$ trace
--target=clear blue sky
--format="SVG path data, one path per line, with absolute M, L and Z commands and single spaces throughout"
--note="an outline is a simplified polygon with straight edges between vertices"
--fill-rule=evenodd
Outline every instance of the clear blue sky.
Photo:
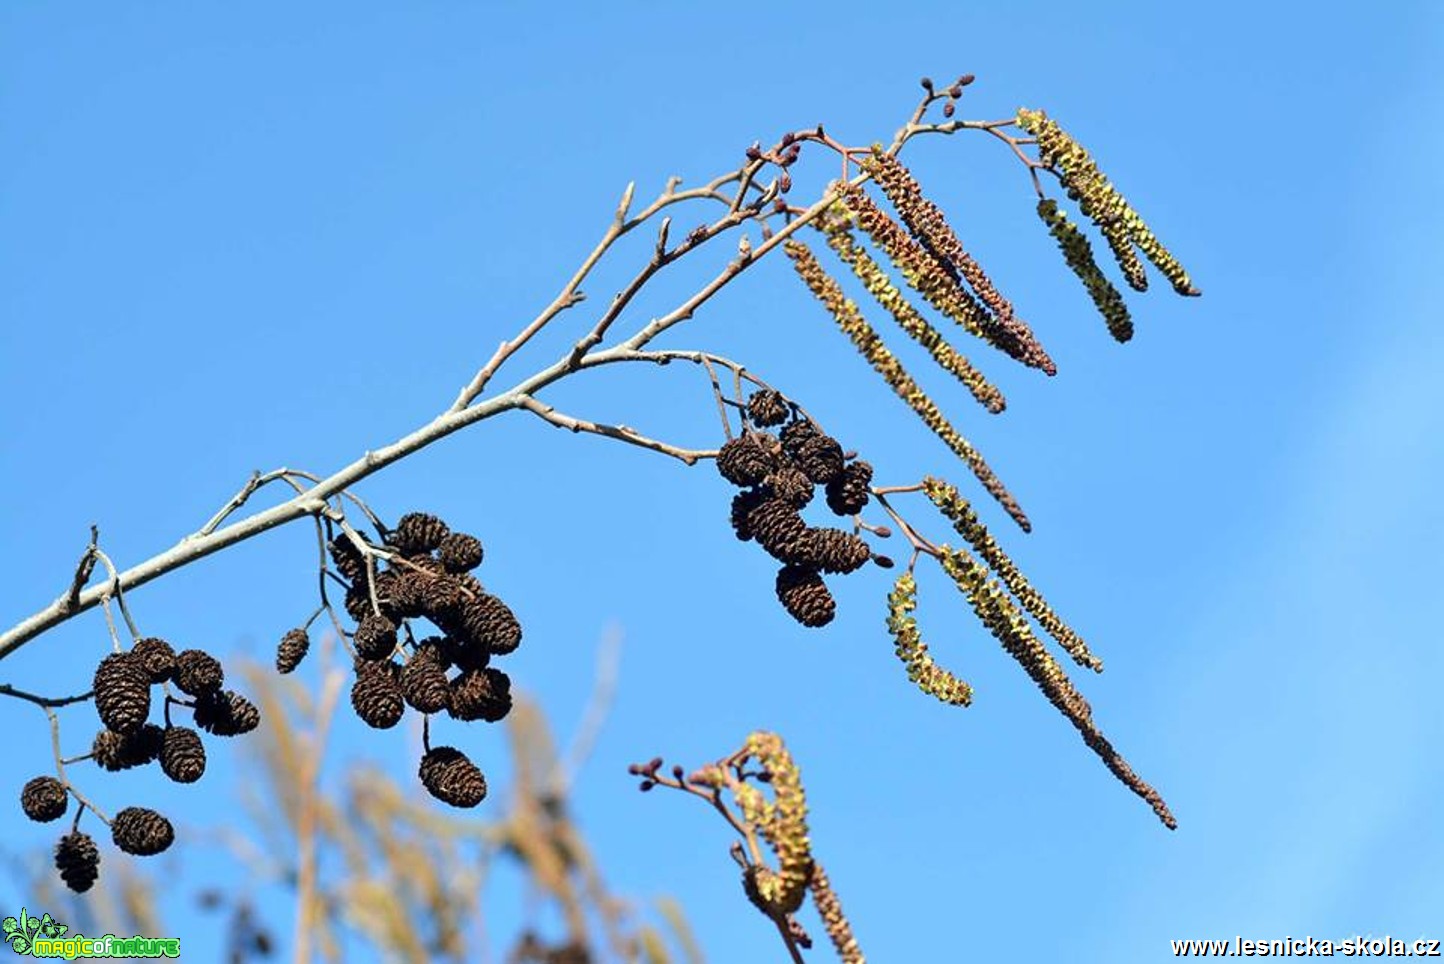
M 580 788 L 580 814 L 619 890 L 683 900 L 713 961 L 780 960 L 775 934 L 742 901 L 721 823 L 685 800 L 637 794 L 623 767 L 657 753 L 693 764 L 720 755 L 758 726 L 783 732 L 804 768 L 815 842 L 872 961 L 1167 960 L 1170 937 L 1444 936 L 1439 599 L 1441 420 L 1438 185 L 1444 28 L 1437 5 L 1094 4 L 795 4 L 752 9 L 633 3 L 496 9 L 462 4 L 10 4 L 0 9 L 0 503 L 7 547 L 0 618 L 7 626 L 59 592 L 94 520 L 117 560 L 137 562 L 191 530 L 253 470 L 287 464 L 325 473 L 435 414 L 497 343 L 548 301 L 598 235 L 628 179 L 648 198 L 675 172 L 693 183 L 735 164 L 749 142 L 818 122 L 853 144 L 888 137 L 915 103 L 917 77 L 977 73 L 964 113 L 999 118 L 1021 104 L 1046 107 L 1081 139 L 1190 268 L 1205 298 L 1134 297 L 1135 342 L 1114 345 L 1034 218 L 1027 179 L 985 138 L 920 143 L 909 157 L 1060 363 L 1054 380 L 982 355 L 1012 404 L 993 420 L 936 378 L 929 383 L 1018 494 L 1037 526 L 1025 537 L 984 506 L 1006 546 L 1109 665 L 1083 685 L 1106 732 L 1171 802 L 1182 828 L 1170 834 L 1106 772 L 940 581 L 925 578 L 922 617 L 933 648 L 980 689 L 971 711 L 948 711 L 910 691 L 882 627 L 886 576 L 875 570 L 839 582 L 840 616 L 825 633 L 802 631 L 775 605 L 771 563 L 727 529 L 728 488 L 715 473 L 513 415 L 448 440 L 362 486 L 388 514 L 432 506 L 487 541 L 489 582 L 515 605 L 528 635 L 509 669 L 569 730 L 590 685 L 595 641 L 614 622 L 626 632 L 619 702 Z M 935 471 L 970 482 L 844 344 L 779 259 L 752 272 L 666 342 L 737 356 L 804 403 L 895 484 Z M 144 631 L 260 657 L 311 606 L 310 544 L 299 526 L 195 566 L 133 596 Z M 687 445 L 717 445 L 717 420 L 697 372 L 633 370 L 581 380 L 552 397 L 580 416 L 624 420 Z M 93 615 L 51 634 L 0 666 L 0 681 L 70 690 L 108 646 Z M 223 818 L 234 788 L 227 747 L 197 788 L 95 781 L 95 792 L 168 808 L 185 828 Z M 4 795 L 47 766 L 44 717 L 17 702 L 0 708 L 10 746 Z M 403 735 L 345 728 L 337 756 L 411 768 Z M 49 845 L 12 805 L 2 818 L 8 852 Z M 205 960 L 214 938 L 172 903 L 178 934 Z M 592 287 L 595 307 L 645 252 L 633 246 Z M 481 760 L 502 755 L 495 729 L 464 737 Z M 666 307 L 696 274 L 639 306 L 639 318 Z M 27 896 L 1 878 L 0 907 L 10 914 Z M 187 879 L 221 872 L 196 853 Z M 81 743 L 94 721 L 82 707 L 71 731 Z M 808 681 L 785 695 L 773 679 Z

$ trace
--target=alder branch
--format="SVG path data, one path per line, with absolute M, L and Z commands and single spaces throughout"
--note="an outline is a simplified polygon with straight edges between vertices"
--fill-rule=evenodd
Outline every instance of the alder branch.
M 554 407 L 529 396 L 522 396 L 521 407 L 535 414 L 552 425 L 570 430 L 575 433 L 587 432 L 611 438 L 677 458 L 690 466 L 702 459 L 715 457 L 717 450 L 698 450 L 684 449 L 643 435 L 626 425 L 603 424 L 570 416 L 560 412 Z

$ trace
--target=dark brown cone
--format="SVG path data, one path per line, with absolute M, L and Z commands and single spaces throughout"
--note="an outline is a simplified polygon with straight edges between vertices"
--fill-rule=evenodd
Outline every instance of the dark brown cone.
M 21 796 L 22 810 L 29 819 L 38 822 L 49 822 L 60 818 L 66 811 L 68 804 L 68 794 L 64 785 L 54 776 L 41 776 L 32 779 L 26 783 L 22 790 Z
M 412 618 L 425 615 L 427 607 L 426 602 L 426 590 L 434 578 L 426 573 L 404 568 L 387 572 L 395 572 L 394 576 L 386 582 L 386 595 L 383 611 L 401 618 Z
M 781 500 L 773 498 L 765 501 L 747 515 L 747 523 L 752 534 L 768 553 L 781 561 L 789 561 L 796 553 L 798 544 L 808 528 L 795 508 Z
M 404 597 L 406 591 L 401 585 L 403 573 L 393 568 L 378 573 L 375 581 L 377 600 L 381 614 L 394 622 L 401 618 L 400 606 L 398 604 L 398 596 Z M 413 571 L 408 569 L 407 573 Z
M 509 676 L 499 670 L 489 667 L 484 669 L 463 671 L 450 685 L 449 713 L 456 719 L 464 721 L 484 720 L 488 722 L 498 722 L 510 712 L 512 701 Z
M 346 580 L 353 583 L 364 582 L 366 569 L 365 557 L 346 535 L 340 534 L 329 543 L 329 551 L 336 569 Z
M 92 744 L 92 756 L 97 765 L 106 771 L 115 772 L 148 764 L 156 759 L 160 752 L 163 739 L 163 730 L 158 725 L 147 723 L 134 733 L 123 735 L 107 729 L 98 732 Z
M 297 627 L 286 632 L 278 644 L 275 664 L 278 672 L 282 674 L 288 674 L 294 671 L 303 660 L 309 649 L 310 640 L 306 629 Z
M 260 714 L 256 706 L 247 699 L 234 691 L 224 690 L 197 699 L 194 714 L 194 721 L 198 727 L 216 736 L 229 737 L 238 736 L 256 729 L 260 721 Z
M 171 726 L 165 729 L 160 755 L 160 767 L 167 777 L 178 783 L 194 783 L 200 779 L 206 769 L 206 754 L 200 735 L 190 728 Z
M 482 772 L 464 753 L 451 746 L 432 747 L 422 758 L 419 769 L 419 774 L 421 781 L 430 794 L 439 800 L 459 808 L 468 808 L 476 806 L 485 798 L 488 788 Z
M 799 458 L 803 443 L 814 437 L 822 434 L 820 429 L 812 420 L 802 419 L 797 419 L 784 426 L 779 435 L 782 448 L 787 455 L 795 460 Z
M 389 658 L 396 648 L 397 642 L 396 626 L 392 621 L 384 616 L 378 616 L 373 613 L 366 616 L 361 620 L 355 632 L 353 640 L 357 656 L 366 660 L 381 660 Z
M 131 653 L 111 653 L 102 660 L 95 671 L 93 685 L 95 706 L 102 723 L 109 729 L 122 734 L 133 733 L 145 724 L 150 708 L 150 678 L 141 661 Z
M 174 678 L 175 685 L 184 693 L 193 697 L 199 697 L 219 691 L 224 681 L 224 674 L 220 662 L 214 657 L 200 649 L 188 649 L 177 654 Z
M 423 591 L 423 614 L 434 621 L 439 618 L 443 619 L 457 611 L 467 599 L 462 588 L 463 584 L 460 579 L 446 574 L 427 578 Z
M 449 527 L 437 517 L 428 513 L 413 512 L 402 516 L 398 521 L 396 528 L 388 535 L 388 543 L 397 548 L 406 555 L 429 552 L 437 548 L 449 533 Z
M 836 440 L 826 435 L 818 435 L 800 444 L 796 462 L 809 479 L 819 484 L 825 484 L 833 480 L 842 472 L 844 464 L 842 448 Z
M 808 530 L 799 554 L 812 566 L 826 573 L 850 573 L 864 566 L 871 557 L 871 550 L 861 538 L 842 530 L 829 528 L 814 528 Z
M 113 841 L 119 850 L 137 856 L 149 856 L 158 854 L 168 849 L 174 840 L 174 830 L 169 820 L 154 810 L 138 807 L 126 807 L 116 814 L 111 825 Z
M 139 661 L 153 684 L 166 682 L 171 678 L 175 668 L 175 651 L 165 640 L 155 637 L 147 637 L 136 641 L 131 650 L 132 655 Z
M 450 667 L 451 661 L 446 649 L 447 641 L 445 637 L 439 636 L 431 636 L 423 639 L 417 644 L 413 659 L 427 659 L 435 663 L 445 670 Z
M 401 693 L 406 703 L 421 713 L 434 713 L 445 709 L 449 705 L 450 691 L 445 670 L 437 658 L 418 650 L 401 670 L 399 682 Z
M 748 519 L 751 512 L 771 497 L 770 493 L 755 489 L 749 489 L 734 495 L 731 503 L 730 522 L 736 536 L 741 541 L 750 541 L 754 536 Z
M 725 443 L 719 451 L 716 462 L 719 473 L 730 482 L 738 486 L 748 486 L 760 483 L 775 465 L 775 460 L 765 443 L 761 441 L 759 436 L 752 433 L 746 433 Z
M 70 890 L 77 893 L 84 893 L 90 889 L 98 877 L 99 851 L 93 839 L 87 834 L 74 831 L 60 838 L 56 848 L 54 862 L 63 881 Z
M 348 589 L 344 601 L 344 608 L 353 620 L 359 621 L 373 611 L 368 588 L 364 579 L 355 583 Z
M 356 676 L 351 692 L 351 702 L 356 715 L 369 726 L 379 729 L 387 729 L 396 725 L 402 718 L 405 707 L 395 665 L 388 662 L 362 662 L 357 665 Z
M 465 636 L 448 636 L 443 638 L 442 649 L 448 663 L 462 670 L 479 669 L 485 667 L 490 661 L 492 654 L 482 643 Z
M 867 461 L 856 461 L 845 466 L 841 474 L 828 483 L 826 489 L 826 500 L 829 507 L 835 514 L 842 516 L 854 516 L 866 506 L 870 498 L 870 485 L 873 475 L 873 467 Z
M 777 596 L 790 615 L 804 626 L 816 628 L 831 622 L 835 615 L 835 602 L 817 570 L 808 567 L 789 565 L 779 570 L 776 582 Z
M 786 421 L 790 414 L 790 407 L 781 393 L 772 389 L 763 389 L 752 394 L 747 401 L 747 413 L 749 418 L 756 427 L 761 428 L 776 426 Z
M 456 636 L 484 646 L 492 655 L 499 656 L 506 655 L 518 648 L 522 638 L 522 629 L 512 610 L 496 596 L 484 593 L 464 606 L 454 621 L 454 625 L 442 628 L 457 628 Z
M 452 572 L 465 572 L 474 569 L 480 565 L 484 556 L 484 550 L 481 541 L 474 536 L 463 533 L 451 533 L 441 541 L 438 554 L 439 560 L 446 570 Z
M 766 477 L 763 488 L 772 497 L 778 498 L 797 509 L 802 509 L 812 500 L 814 493 L 814 482 L 800 469 L 790 464 L 777 469 Z

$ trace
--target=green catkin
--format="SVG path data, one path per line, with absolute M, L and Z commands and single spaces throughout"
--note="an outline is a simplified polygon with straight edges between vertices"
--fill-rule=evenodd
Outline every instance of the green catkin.
M 1103 234 L 1130 285 L 1141 292 L 1147 288 L 1147 278 L 1134 250 L 1135 246 L 1167 279 L 1178 294 L 1192 296 L 1200 294 L 1182 265 L 1159 241 L 1145 222 L 1099 169 L 1088 152 L 1044 112 L 1019 108 L 1016 122 L 1037 140 L 1040 159 L 1044 164 L 1059 169 L 1064 186 L 1078 199 L 1084 215 L 1090 218 Z
M 964 551 L 955 551 L 945 545 L 940 547 L 940 564 L 968 599 L 978 617 L 1027 673 L 1048 699 L 1078 730 L 1086 745 L 1095 752 L 1119 781 L 1148 803 L 1166 827 L 1176 829 L 1177 823 L 1160 794 L 1133 771 L 1093 722 L 1090 707 L 1032 631 L 1025 617 L 995 580 L 988 579 L 988 569 Z
M 928 351 L 937 364 L 960 381 L 987 410 L 995 414 L 1003 411 L 1006 404 L 1002 393 L 964 356 L 956 351 L 901 293 L 886 273 L 855 240 L 849 226 L 851 212 L 840 201 L 823 229 L 829 245 L 849 267 L 881 306 L 889 312 L 901 328 L 915 341 Z
M 1069 654 L 1080 665 L 1102 672 L 1102 661 L 1092 654 L 1080 636 L 1058 617 L 1041 594 L 1026 579 L 1013 561 L 1001 548 L 966 499 L 949 483 L 929 476 L 923 479 L 923 491 L 962 537 L 966 539 L 1023 607 Z
M 888 629 L 894 641 L 896 654 L 906 666 L 908 677 L 920 690 L 947 704 L 965 707 L 971 705 L 973 690 L 969 684 L 935 663 L 920 635 L 916 620 L 912 613 L 916 607 L 916 584 L 912 573 L 904 572 L 896 581 L 888 599 Z
M 1082 233 L 1059 208 L 1055 199 L 1043 199 L 1038 202 L 1037 212 L 1058 245 L 1070 270 L 1080 279 L 1097 309 L 1104 319 L 1111 335 L 1120 343 L 1129 341 L 1133 337 L 1134 329 L 1129 310 L 1122 296 L 1104 275 L 1095 262 L 1090 244 Z
M 929 396 L 923 391 L 886 347 L 871 325 L 862 317 L 855 304 L 845 297 L 839 285 L 820 265 L 809 248 L 801 242 L 790 240 L 783 245 L 798 274 L 833 316 L 844 333 L 895 393 L 914 410 L 933 433 L 968 465 L 985 489 L 997 500 L 1024 531 L 1031 531 L 1031 524 L 1011 494 L 977 451 L 947 420 Z

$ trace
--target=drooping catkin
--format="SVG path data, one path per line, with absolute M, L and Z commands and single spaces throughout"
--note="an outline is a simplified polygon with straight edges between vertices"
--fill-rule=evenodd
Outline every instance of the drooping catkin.
M 1193 296 L 1200 294 L 1182 265 L 1158 240 L 1149 227 L 1100 170 L 1087 150 L 1042 111 L 1020 108 L 1017 113 L 1017 124 L 1036 138 L 1041 162 L 1060 170 L 1063 183 L 1070 193 L 1078 198 L 1083 213 L 1093 221 L 1104 235 L 1131 286 L 1140 291 L 1147 288 L 1147 278 L 1134 250 L 1135 246 L 1168 280 L 1179 294 Z
M 1119 781 L 1147 802 L 1165 826 L 1176 830 L 1177 823 L 1160 794 L 1133 771 L 1098 729 L 1091 716 L 1091 708 L 1033 633 L 1025 618 L 997 582 L 988 578 L 988 569 L 964 551 L 955 551 L 945 545 L 940 547 L 940 563 L 968 599 L 976 614 L 1009 653 L 1024 669 L 1048 699 L 1078 730 L 1086 745 L 1095 752 Z
M 1078 664 L 1102 672 L 1102 661 L 1092 654 L 1083 639 L 1056 614 L 1043 596 L 1030 583 L 989 532 L 969 503 L 953 485 L 928 475 L 923 481 L 923 492 L 951 523 L 956 531 L 967 540 L 1023 607 L 1063 648 Z
M 829 879 L 821 864 L 814 862 L 809 887 L 815 909 L 822 920 L 831 942 L 842 964 L 866 964 L 866 959 L 860 948 Z
M 894 641 L 896 654 L 906 666 L 908 677 L 920 690 L 947 704 L 965 707 L 971 705 L 973 689 L 968 683 L 935 663 L 920 635 L 916 620 L 912 613 L 916 607 L 916 583 L 911 572 L 904 572 L 896 581 L 888 599 L 888 629 Z
M 1096 263 L 1089 242 L 1079 229 L 1071 222 L 1053 198 L 1038 201 L 1037 212 L 1058 245 L 1070 270 L 1080 279 L 1097 309 L 1104 319 L 1110 333 L 1120 343 L 1129 341 L 1133 337 L 1134 329 L 1129 310 L 1122 296 L 1115 287 L 1103 274 Z
M 762 899 L 780 914 L 791 914 L 800 907 L 812 874 L 812 860 L 806 820 L 807 808 L 798 768 L 778 735 L 760 731 L 750 734 L 745 745 L 746 755 L 757 760 L 767 773 L 774 796 L 772 802 L 767 802 L 761 792 L 747 784 L 739 784 L 735 789 L 739 805 L 748 821 L 756 825 L 776 854 L 779 862 L 779 872 L 759 877 L 755 883 Z
M 947 420 L 932 400 L 913 379 L 886 347 L 871 325 L 864 319 L 853 302 L 846 298 L 837 282 L 825 272 L 810 249 L 800 241 L 789 240 L 783 246 L 800 277 L 829 311 L 856 348 L 900 398 L 912 408 L 934 434 L 967 464 L 984 487 L 1005 509 L 1024 531 L 1031 531 L 1031 524 L 1011 494 L 977 451 Z
M 851 269 L 880 305 L 889 312 L 903 330 L 927 351 L 941 368 L 956 377 L 987 410 L 997 414 L 1004 410 L 1006 403 L 1001 391 L 994 385 L 964 356 L 956 351 L 901 293 L 889 276 L 855 240 L 849 227 L 847 208 L 839 204 L 833 217 L 829 218 L 821 229 L 826 233 L 828 244 Z
M 909 170 L 896 158 L 879 149 L 861 161 L 861 168 L 877 182 L 909 230 L 953 277 L 965 281 L 979 300 L 989 309 L 996 327 L 1014 346 L 1019 360 L 1031 367 L 1037 367 L 1052 376 L 1057 368 L 1028 325 L 1016 316 L 1012 303 L 1000 293 L 981 266 L 966 250 L 939 208 L 922 194 L 920 186 Z

